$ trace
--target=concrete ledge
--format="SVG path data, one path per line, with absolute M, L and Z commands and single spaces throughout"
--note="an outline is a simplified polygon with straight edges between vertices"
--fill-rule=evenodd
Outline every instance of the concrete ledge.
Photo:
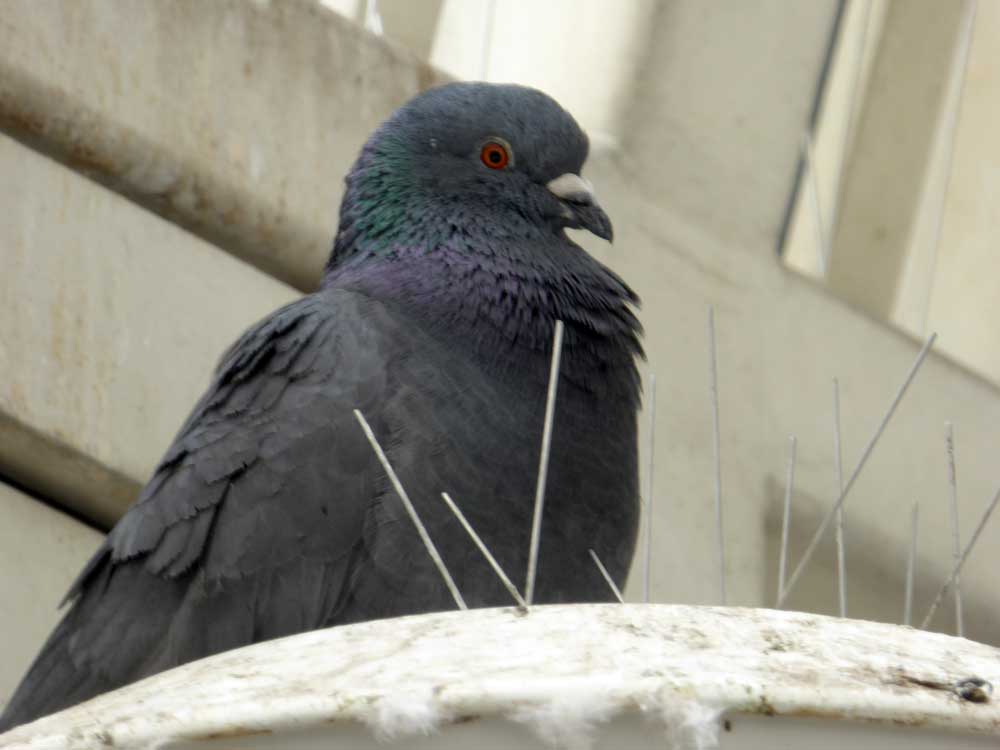
M 846 747 L 972 750 L 995 747 L 1000 708 L 986 691 L 958 690 L 957 682 L 977 678 L 993 686 L 1000 678 L 997 649 L 956 638 L 895 626 L 771 610 L 650 605 L 590 604 L 534 607 L 526 617 L 511 607 L 437 613 L 352 624 L 272 640 L 188 663 L 0 735 L 2 750 L 82 750 L 102 746 L 125 750 L 159 747 L 180 750 L 347 748 L 354 750 L 455 750 L 462 748 L 539 750 L 587 748 L 714 748 L 741 749 L 778 747 L 823 750 Z M 755 717 L 767 725 L 748 737 L 747 722 Z
M 0 470 L 100 523 L 111 524 L 130 501 L 205 386 L 216 359 L 251 322 L 297 296 L 292 289 L 213 248 L 197 238 L 6 137 L 0 135 L 0 173 L 18 177 L 0 182 L 0 201 L 6 219 L 0 223 L 0 254 L 4 264 L 0 285 Z
M 69 4 L 55 0 L 6 4 L 0 24 L 0 129 L 276 277 L 304 290 L 314 288 L 331 243 L 344 175 L 367 136 L 387 114 L 418 91 L 444 79 L 442 75 L 311 0 L 264 2 L 182 0 L 170 3 L 114 3 L 86 0 Z
M 0 483 L 0 569 L 0 621 L 3 625 L 0 641 L 0 707 L 4 704 L 61 615 L 57 606 L 81 568 L 100 544 L 102 536 L 99 532 L 39 502 L 8 485 Z
M 6 475 L 51 501 L 85 517 L 100 527 L 110 528 L 137 495 L 142 485 L 141 477 L 124 474 L 81 450 L 78 442 L 61 430 L 45 431 L 44 427 L 21 420 L 31 418 L 29 413 L 16 413 L 0 407 L 0 466 Z

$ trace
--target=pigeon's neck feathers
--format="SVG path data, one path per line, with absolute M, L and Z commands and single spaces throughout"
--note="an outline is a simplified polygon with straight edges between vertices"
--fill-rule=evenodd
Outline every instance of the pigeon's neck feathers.
M 416 228 L 408 218 L 419 209 L 419 198 L 411 183 L 412 166 L 407 158 L 405 148 L 383 133 L 385 125 L 364 148 L 346 179 L 346 191 L 341 205 L 339 227 L 325 271 L 326 277 L 358 256 L 384 252 L 413 233 Z
M 567 327 L 565 367 L 582 381 L 605 377 L 622 385 L 628 396 L 638 398 L 638 379 L 633 358 L 643 355 L 639 338 L 642 329 L 632 310 L 639 300 L 624 282 L 560 232 L 536 224 L 504 206 L 440 196 L 418 182 L 405 151 L 389 137 L 372 138 L 347 179 L 339 229 L 323 281 L 323 288 L 346 288 L 372 296 L 442 334 L 497 363 L 514 362 L 523 355 L 549 356 L 555 320 L 563 320 Z

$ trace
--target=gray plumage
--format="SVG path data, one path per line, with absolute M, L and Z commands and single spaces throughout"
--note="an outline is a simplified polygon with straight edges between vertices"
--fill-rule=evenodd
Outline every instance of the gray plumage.
M 524 580 L 553 325 L 560 318 L 566 328 L 541 544 L 536 602 L 608 601 L 612 594 L 587 556 L 591 547 L 623 587 L 634 547 L 638 518 L 636 439 L 638 323 L 630 308 L 637 298 L 625 284 L 566 237 L 565 227 L 584 227 L 610 238 L 608 217 L 586 196 L 558 197 L 545 185 L 562 174 L 579 174 L 587 155 L 587 139 L 571 117 L 544 93 L 516 86 L 454 84 L 426 92 L 398 111 L 372 137 L 348 176 L 338 232 L 321 289 L 275 312 L 247 332 L 223 358 L 209 387 L 133 505 L 108 536 L 66 596 L 72 605 L 43 648 L 0 720 L 3 730 L 171 667 L 234 647 L 330 625 L 450 608 L 454 604 L 352 414 L 356 407 L 367 417 L 470 606 L 508 605 L 509 595 L 438 495 L 450 492 L 504 569 L 516 580 Z M 514 151 L 505 169 L 490 168 L 482 147 L 497 142 Z

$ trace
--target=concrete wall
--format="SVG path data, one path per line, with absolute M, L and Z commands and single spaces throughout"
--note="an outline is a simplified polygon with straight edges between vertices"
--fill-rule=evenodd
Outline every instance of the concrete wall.
M 39 2 L 10 3 L 0 24 L 0 151 L 0 188 L 0 203 L 11 220 L 0 223 L 0 367 L 11 376 L 0 381 L 0 471 L 101 526 L 114 519 L 147 475 L 204 384 L 218 354 L 243 326 L 316 282 L 332 233 L 342 176 L 369 129 L 409 95 L 443 77 L 409 54 L 311 2 L 126 4 Z M 732 604 L 771 602 L 776 568 L 775 539 L 787 434 L 800 436 L 792 560 L 833 498 L 830 379 L 842 379 L 845 466 L 849 471 L 919 347 L 919 342 L 860 312 L 781 264 L 774 252 L 834 8 L 833 3 L 796 5 L 760 0 L 705 5 L 698 0 L 675 0 L 656 6 L 633 92 L 619 114 L 623 148 L 596 153 L 587 169 L 617 227 L 614 247 L 586 238 L 595 253 L 630 280 L 643 296 L 650 370 L 658 375 L 653 594 L 659 601 L 717 602 L 706 318 L 708 303 L 716 306 L 718 326 L 727 571 Z M 949 567 L 941 423 L 950 418 L 958 429 L 962 514 L 967 529 L 993 489 L 1000 400 L 994 387 L 933 354 L 847 504 L 851 615 L 898 621 L 902 606 L 902 563 L 909 540 L 904 519 L 914 498 L 923 500 L 918 610 Z M 991 590 L 1000 532 L 989 531 L 965 578 L 971 635 L 994 642 L 998 603 Z M 793 605 L 831 612 L 836 601 L 827 548 L 795 594 Z M 82 562 L 24 550 L 24 559 L 68 581 Z M 45 512 L 3 516 L 24 537 L 59 524 Z M 45 631 L 52 621 L 25 612 L 29 632 Z M 12 640 L 25 654 L 39 644 L 19 631 Z M 637 570 L 628 592 L 634 596 L 641 581 Z
M 19 177 L 0 183 L 0 199 L 6 219 L 0 223 L 0 245 L 5 273 L 0 274 L 0 372 L 4 373 L 0 396 L 0 461 L 4 472 L 105 525 L 113 523 L 130 501 L 203 389 L 220 354 L 252 321 L 298 295 L 295 291 L 111 191 L 98 188 L 83 176 L 0 134 L 0 173 Z

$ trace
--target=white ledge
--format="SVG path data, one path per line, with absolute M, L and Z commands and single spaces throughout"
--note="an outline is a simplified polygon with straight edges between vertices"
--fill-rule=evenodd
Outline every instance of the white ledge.
M 594 727 L 627 715 L 645 715 L 662 721 L 645 723 L 651 736 L 685 729 L 693 746 L 713 746 L 722 717 L 743 714 L 870 722 L 881 732 L 904 725 L 953 733 L 958 748 L 962 734 L 975 746 L 1000 729 L 1000 700 L 987 687 L 977 702 L 960 697 L 952 687 L 969 677 L 1000 683 L 1000 650 L 963 639 L 896 626 L 782 611 L 661 605 L 580 605 L 535 607 L 524 616 L 509 608 L 444 613 L 365 623 L 303 634 L 225 653 L 166 672 L 0 736 L 0 748 L 77 748 L 109 746 L 121 749 L 184 746 L 243 746 L 238 740 L 267 734 L 282 747 L 294 747 L 286 733 L 321 730 L 328 739 L 348 731 L 356 738 L 360 722 L 378 742 L 442 731 L 453 725 L 502 719 L 530 725 L 543 739 L 563 745 L 579 745 Z

